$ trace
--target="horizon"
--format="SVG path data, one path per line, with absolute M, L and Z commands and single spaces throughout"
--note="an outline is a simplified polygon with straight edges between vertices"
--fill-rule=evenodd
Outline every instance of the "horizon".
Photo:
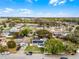
M 79 18 L 79 17 L 21 17 L 13 16 L 9 17 L 8 15 L 8 17 L 4 16 L 5 17 L 0 17 L 1 18 Z

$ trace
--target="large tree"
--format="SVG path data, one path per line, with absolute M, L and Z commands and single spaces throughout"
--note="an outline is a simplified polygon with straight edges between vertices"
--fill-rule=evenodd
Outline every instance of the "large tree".
M 31 31 L 31 29 L 25 28 L 20 32 L 21 37 L 22 36 L 28 36 L 28 35 Z
M 48 38 L 52 38 L 52 33 L 46 30 L 38 30 L 37 32 L 36 30 L 36 35 L 37 33 L 38 37 L 43 38 L 44 37 Z
M 73 30 L 75 31 L 67 35 L 66 39 L 71 41 L 72 42 L 77 43 L 75 44 L 79 44 L 79 26 L 77 26 L 75 30 Z
M 54 39 L 50 39 L 45 42 L 45 51 L 49 53 L 55 54 L 62 53 L 64 50 L 64 46 L 62 42 L 62 41 L 59 40 L 55 38 Z

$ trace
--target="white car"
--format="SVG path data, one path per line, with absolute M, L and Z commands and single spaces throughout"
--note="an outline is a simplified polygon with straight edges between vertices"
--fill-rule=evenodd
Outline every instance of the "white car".
M 0 54 L 4 55 L 9 55 L 11 53 L 9 52 L 4 52 Z

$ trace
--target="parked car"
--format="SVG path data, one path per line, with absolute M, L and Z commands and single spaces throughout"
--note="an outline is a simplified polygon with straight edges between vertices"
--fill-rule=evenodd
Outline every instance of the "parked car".
M 32 55 L 33 52 L 25 52 L 26 55 Z
M 60 57 L 60 59 L 69 59 L 66 57 Z
M 11 53 L 9 52 L 2 52 L 1 55 L 9 55 Z
M 20 50 L 21 46 L 19 44 L 16 49 L 17 51 Z
M 75 55 L 77 52 L 75 49 L 74 52 L 71 53 L 71 55 Z

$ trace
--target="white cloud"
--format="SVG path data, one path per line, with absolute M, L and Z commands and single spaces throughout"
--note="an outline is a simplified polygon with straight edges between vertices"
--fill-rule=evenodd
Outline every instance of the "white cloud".
M 32 0 L 25 0 L 28 1 L 29 3 L 33 3 Z
M 2 11 L 5 13 L 9 13 L 14 11 L 15 10 L 10 8 L 6 8 Z
M 28 1 L 30 3 L 37 2 L 39 0 L 25 0 Z
M 22 13 L 23 14 L 31 14 L 32 10 L 28 9 L 19 9 L 18 11 Z
M 59 2 L 59 5 L 66 3 L 66 0 L 63 0 Z
M 9 16 L 12 17 L 10 16 L 23 17 L 75 17 L 79 16 L 79 14 L 76 14 L 76 15 L 72 13 L 65 11 L 54 12 L 53 10 L 53 12 L 47 11 L 48 12 L 44 11 L 46 12 L 42 11 L 44 12 L 40 11 L 38 12 L 25 8 L 26 9 L 22 8 L 20 9 L 6 8 L 2 8 L 4 9 L 0 9 L 0 16 L 9 17 Z
M 59 12 L 53 15 L 53 17 L 76 17 L 78 15 L 73 15 L 70 13 L 64 11 L 63 13 L 63 11 L 59 11 Z
M 53 5 L 54 6 L 55 6 L 67 3 L 68 1 L 71 2 L 75 0 L 49 0 L 49 4 Z
M 50 4 L 54 4 L 52 5 L 56 6 L 58 2 L 58 0 L 50 0 L 49 3 Z
M 73 2 L 75 0 L 70 0 L 68 1 Z
M 36 2 L 39 0 L 34 0 Z
M 59 12 L 56 14 L 55 13 L 55 17 L 66 17 L 70 15 L 64 12 L 61 11 Z
M 7 8 L 3 8 L 5 9 L 0 9 L 0 16 L 27 16 L 31 14 L 32 12 L 32 10 L 28 9 L 17 9 Z
M 28 16 L 32 14 L 32 10 L 28 9 L 20 9 L 18 10 L 17 11 L 19 16 Z
M 11 8 L 3 8 L 5 9 L 0 9 L 0 14 L 7 14 L 7 15 L 15 10 Z
M 50 12 L 42 12 L 34 13 L 36 12 L 32 13 L 35 15 L 32 16 L 37 17 L 52 17 L 52 13 Z
M 78 17 L 79 15 L 74 15 L 68 12 L 64 11 L 60 11 L 58 12 L 54 13 L 56 12 L 42 12 L 34 13 L 36 12 L 32 13 L 32 15 L 30 16 L 34 17 L 32 16 L 37 17 Z

